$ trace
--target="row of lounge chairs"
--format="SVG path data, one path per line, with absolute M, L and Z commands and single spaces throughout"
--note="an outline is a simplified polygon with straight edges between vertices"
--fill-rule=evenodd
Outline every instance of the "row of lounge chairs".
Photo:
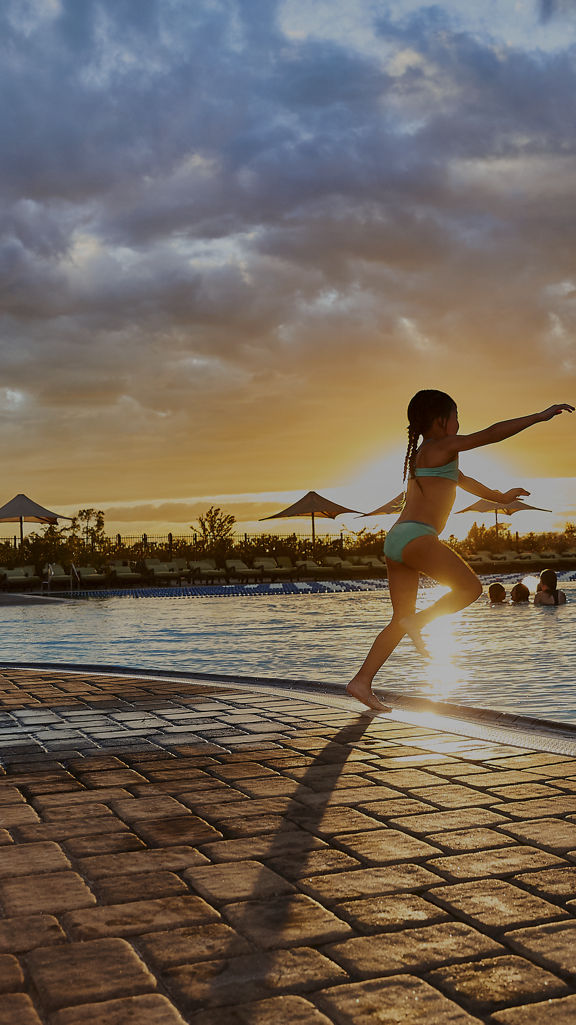
M 227 559 L 221 564 L 210 558 L 188 562 L 182 558 L 177 558 L 167 564 L 153 559 L 144 560 L 145 568 L 155 582 L 165 583 L 173 579 L 180 579 L 192 583 L 255 583 L 261 581 L 276 581 L 302 579 L 364 578 L 370 575 L 386 576 L 386 566 L 384 560 L 369 556 L 355 556 L 353 560 L 332 556 L 326 557 L 320 562 L 310 559 L 293 561 L 288 557 L 254 557 L 251 565 L 240 559 Z
M 25 565 L 9 569 L 0 569 L 0 587 L 7 589 L 93 589 L 101 587 L 206 583 L 255 583 L 260 581 L 348 579 L 386 576 L 385 560 L 375 556 L 352 555 L 346 558 L 326 556 L 320 561 L 305 559 L 293 561 L 287 557 L 254 557 L 251 565 L 240 559 L 228 559 L 221 563 L 209 558 L 191 561 L 181 557 L 165 562 L 153 557 L 133 566 L 128 560 L 111 561 L 103 570 L 92 566 L 71 566 L 68 571 L 58 563 L 47 564 L 40 576 L 33 565 Z M 556 565 L 560 568 L 576 567 L 576 548 L 560 554 L 552 551 L 539 552 L 515 551 L 492 552 L 485 549 L 466 558 L 476 569 L 514 569 L 532 566 Z
M 228 559 L 221 563 L 209 558 L 193 561 L 178 557 L 168 562 L 152 558 L 133 564 L 126 560 L 111 561 L 104 569 L 97 569 L 93 566 L 71 566 L 69 570 L 57 563 L 46 564 L 40 576 L 33 565 L 24 565 L 9 569 L 0 569 L 0 588 L 15 589 L 70 590 L 74 588 L 92 589 L 104 586 L 108 587 L 197 583 L 242 583 L 304 579 L 364 578 L 368 576 L 386 576 L 385 560 L 370 556 L 352 556 L 349 560 L 331 555 L 318 562 L 311 559 L 292 561 L 289 557 L 255 557 L 251 565 L 240 559 Z
M 497 566 L 499 568 L 525 566 L 532 564 L 541 568 L 551 564 L 568 569 L 576 566 L 576 549 L 570 549 L 560 553 L 550 550 L 538 552 L 506 550 L 499 552 L 493 552 L 486 550 L 480 550 L 475 554 L 466 557 L 466 561 L 476 568 Z

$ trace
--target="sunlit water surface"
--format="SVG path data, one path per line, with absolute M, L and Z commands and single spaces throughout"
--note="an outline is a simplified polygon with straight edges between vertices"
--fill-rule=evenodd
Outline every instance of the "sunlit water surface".
M 390 604 L 387 591 L 292 596 L 205 598 L 103 598 L 57 605 L 1 608 L 2 640 L 0 659 L 104 664 L 327 681 L 344 686 L 358 668 L 374 638 L 390 617 Z M 569 600 L 565 607 L 491 606 L 485 597 L 456 615 L 435 621 L 427 635 L 435 657 L 430 665 L 418 657 L 408 640 L 403 640 L 377 678 L 376 687 L 432 698 L 576 723 L 575 661 L 576 649 L 576 584 L 562 584 Z M 440 592 L 432 587 L 420 592 L 419 606 L 427 605 Z

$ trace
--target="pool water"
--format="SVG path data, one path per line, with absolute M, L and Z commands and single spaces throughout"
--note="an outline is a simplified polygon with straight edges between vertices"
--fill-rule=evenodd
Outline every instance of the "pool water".
M 172 599 L 112 597 L 52 605 L 10 606 L 1 607 L 2 656 L 6 661 L 84 663 L 317 680 L 345 686 L 362 661 L 372 641 L 391 615 L 387 591 L 295 596 Z M 417 655 L 408 639 L 404 639 L 378 675 L 375 686 L 408 694 L 576 723 L 576 691 L 573 684 L 576 649 L 576 583 L 562 583 L 569 602 L 561 608 L 525 606 L 491 606 L 485 596 L 458 614 L 435 621 L 426 633 L 435 658 L 428 664 Z M 442 591 L 432 587 L 420 590 L 419 607 L 426 605 Z

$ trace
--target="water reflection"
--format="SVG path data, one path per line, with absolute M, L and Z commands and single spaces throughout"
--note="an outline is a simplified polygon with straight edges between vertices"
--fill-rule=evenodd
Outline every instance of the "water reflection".
M 0 611 L 3 659 L 10 660 L 77 662 L 231 673 L 324 681 L 344 686 L 362 662 L 377 633 L 390 618 L 391 608 L 387 591 L 277 598 L 253 597 L 195 599 L 114 598 L 63 606 L 3 607 Z M 576 722 L 576 693 L 573 686 L 576 645 L 576 584 L 561 582 L 569 601 L 563 608 L 506 605 L 491 607 L 486 595 L 460 613 L 436 620 L 425 633 L 434 657 L 429 665 L 418 655 L 409 639 L 403 640 L 376 678 L 376 688 Z M 438 587 L 421 589 L 417 607 L 425 607 L 446 590 Z
M 432 657 L 429 662 L 425 663 L 425 679 L 424 694 L 431 699 L 446 701 L 454 698 L 455 692 L 466 686 L 463 670 L 464 661 L 460 658 L 460 654 L 456 633 L 455 617 L 446 617 L 437 620 L 431 624 L 428 632 L 427 641 L 428 647 Z

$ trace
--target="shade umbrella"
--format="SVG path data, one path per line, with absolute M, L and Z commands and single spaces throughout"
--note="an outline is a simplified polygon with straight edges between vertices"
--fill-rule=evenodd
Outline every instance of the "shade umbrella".
M 20 522 L 20 542 L 23 543 L 23 521 L 32 522 L 56 524 L 59 519 L 73 519 L 51 511 L 40 505 L 21 493 L 16 496 L 0 508 L 0 522 Z
M 458 511 L 458 513 L 475 512 L 495 512 L 495 518 L 496 534 L 498 537 L 498 513 L 509 515 L 522 511 L 537 511 L 552 512 L 552 510 L 544 509 L 525 503 L 520 500 L 516 500 L 507 504 L 498 503 L 490 500 L 480 499 L 470 506 Z
M 404 503 L 405 493 L 403 492 L 383 505 L 370 512 L 361 515 L 369 516 L 384 515 L 388 515 L 398 513 L 401 511 Z
M 314 491 L 310 491 L 298 500 L 294 504 L 275 514 L 262 518 L 261 521 L 277 518 L 311 517 L 312 533 L 312 544 L 314 549 L 315 541 L 315 517 L 335 519 L 337 515 L 348 513 L 358 513 L 358 511 L 333 502 Z

